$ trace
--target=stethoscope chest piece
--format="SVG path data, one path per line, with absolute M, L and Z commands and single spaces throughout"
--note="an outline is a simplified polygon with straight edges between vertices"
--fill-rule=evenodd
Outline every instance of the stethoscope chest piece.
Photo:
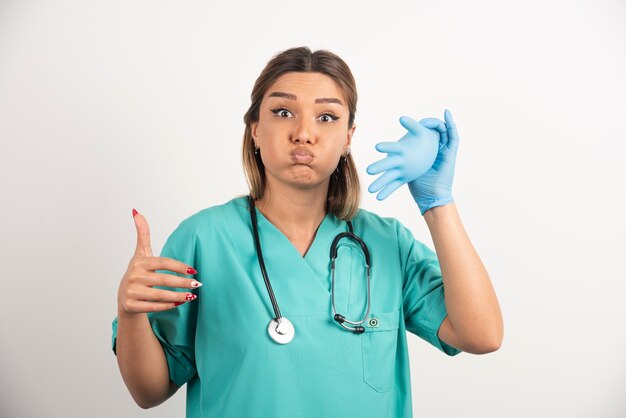
M 271 338 L 276 342 L 280 344 L 286 344 L 290 342 L 293 338 L 295 334 L 295 329 L 292 323 L 285 317 L 281 317 L 277 322 L 276 318 L 271 320 L 268 326 L 268 332 Z

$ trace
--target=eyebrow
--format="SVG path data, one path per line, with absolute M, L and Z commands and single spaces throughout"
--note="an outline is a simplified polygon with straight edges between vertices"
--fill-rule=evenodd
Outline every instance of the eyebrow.
M 293 94 L 289 93 L 281 92 L 273 92 L 267 97 L 280 97 L 285 98 L 291 100 L 297 100 L 297 96 Z M 343 104 L 340 99 L 336 98 L 317 98 L 315 101 L 316 105 L 318 103 L 335 103 L 340 105 L 344 105 Z

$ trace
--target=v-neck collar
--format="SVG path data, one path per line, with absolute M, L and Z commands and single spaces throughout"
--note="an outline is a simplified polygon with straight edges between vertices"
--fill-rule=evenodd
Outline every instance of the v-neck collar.
M 332 212 L 327 212 L 317 229 L 314 239 L 304 257 L 300 253 L 290 240 L 262 214 L 260 210 L 255 206 L 256 217 L 265 260 L 267 268 L 271 270 L 274 263 L 279 263 L 283 266 L 276 271 L 287 268 L 292 274 L 296 274 L 303 278 L 309 278 L 308 283 L 317 283 L 323 291 L 325 296 L 331 296 L 330 263 L 330 248 L 334 237 L 341 232 L 344 226 Z M 244 197 L 244 203 L 249 217 L 248 197 Z
M 255 204 L 255 209 L 258 219 L 262 220 L 261 222 L 265 223 L 285 240 L 286 240 L 298 256 L 304 260 L 309 260 L 314 249 L 321 240 L 319 237 L 322 237 L 331 222 L 332 212 L 327 212 L 317 228 L 312 242 L 304 256 L 302 255 L 288 237 L 268 219 L 263 214 Z

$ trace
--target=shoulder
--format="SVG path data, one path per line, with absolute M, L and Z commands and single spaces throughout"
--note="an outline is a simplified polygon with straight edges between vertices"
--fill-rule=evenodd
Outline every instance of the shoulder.
M 361 208 L 360 207 L 356 214 L 352 220 L 355 230 L 365 231 L 379 235 L 388 236 L 392 235 L 397 238 L 397 236 L 401 229 L 408 230 L 399 220 L 393 217 L 387 217 L 379 215 L 371 211 Z
M 360 208 L 352 221 L 356 235 L 361 234 L 372 242 L 378 242 L 384 245 L 393 245 L 402 253 L 413 252 L 417 252 L 423 256 L 432 254 L 432 250 L 425 244 L 417 239 L 411 230 L 396 218 L 381 216 L 373 212 Z
M 214 233 L 217 231 L 226 229 L 236 223 L 240 224 L 243 215 L 247 214 L 247 197 L 244 195 L 239 195 L 226 202 L 207 207 L 190 214 L 179 223 L 173 234 L 191 235 L 201 235 L 208 232 Z
M 433 252 L 423 243 L 415 238 L 414 233 L 398 219 L 394 217 L 382 216 L 370 211 L 360 208 L 352 221 L 355 234 L 361 237 L 368 247 L 372 258 L 372 264 L 379 264 L 377 260 L 384 260 L 381 264 L 388 269 L 392 268 L 395 259 L 397 260 L 400 271 L 406 272 L 410 265 L 418 268 L 431 260 L 437 260 L 433 256 Z
M 184 260 L 191 265 L 200 266 L 199 261 L 194 258 L 194 254 L 201 251 L 210 252 L 214 251 L 226 242 L 246 228 L 245 222 L 242 218 L 246 209 L 246 197 L 238 196 L 226 202 L 198 210 L 182 220 L 168 236 L 161 252 L 162 256 Z

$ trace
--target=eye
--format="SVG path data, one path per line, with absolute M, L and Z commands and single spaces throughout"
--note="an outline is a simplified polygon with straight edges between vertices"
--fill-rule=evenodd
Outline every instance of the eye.
M 328 122 L 333 122 L 339 119 L 339 117 L 331 113 L 325 113 L 320 116 L 320 120 L 323 122 L 330 123 Z
M 275 109 L 271 109 L 271 113 L 272 111 L 274 114 L 280 118 L 285 118 L 290 116 L 291 114 L 292 113 L 288 110 L 284 108 L 279 108 Z

